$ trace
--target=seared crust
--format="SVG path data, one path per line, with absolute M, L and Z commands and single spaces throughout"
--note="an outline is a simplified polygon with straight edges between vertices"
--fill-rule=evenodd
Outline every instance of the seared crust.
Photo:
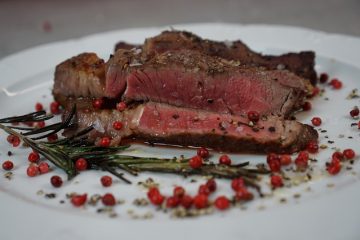
M 113 52 L 115 52 L 120 49 L 126 50 L 130 50 L 136 48 L 140 48 L 141 46 L 142 45 L 137 45 L 128 43 L 123 41 L 119 41 L 121 42 L 116 43 L 115 47 L 115 51 Z
M 83 53 L 79 55 L 71 58 L 61 63 L 56 67 L 54 84 L 53 91 L 54 96 L 59 95 L 71 96 L 80 97 L 78 96 L 86 97 L 90 96 L 95 98 L 104 96 L 105 84 L 105 64 L 104 60 L 99 58 L 95 53 Z
M 312 84 L 315 85 L 317 80 L 316 72 L 314 68 L 315 64 L 315 53 L 311 51 L 307 51 L 296 53 L 288 53 L 280 56 L 262 55 L 253 51 L 245 44 L 241 41 L 227 42 L 220 42 L 203 39 L 192 33 L 184 31 L 165 31 L 154 37 L 146 39 L 145 43 L 142 48 L 143 52 L 143 56 L 150 58 L 157 54 L 172 50 L 184 50 L 182 49 L 196 50 L 211 56 L 217 56 L 229 60 L 237 61 L 242 65 L 256 67 L 264 67 L 268 69 L 286 69 L 304 78 L 309 79 Z

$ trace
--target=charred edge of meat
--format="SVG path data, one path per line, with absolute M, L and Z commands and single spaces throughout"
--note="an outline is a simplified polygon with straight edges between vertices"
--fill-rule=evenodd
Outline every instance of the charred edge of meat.
M 141 48 L 141 45 L 133 44 L 122 41 L 121 41 L 117 43 L 116 43 L 114 51 L 115 52 L 120 49 L 129 50 L 136 48 Z
M 183 31 L 165 31 L 160 34 L 146 40 L 142 48 L 143 50 L 143 54 L 150 58 L 156 54 L 171 50 L 177 50 L 186 49 L 197 50 L 212 56 L 218 56 L 225 59 L 239 61 L 242 65 L 246 65 L 256 67 L 262 66 L 271 69 L 287 69 L 302 77 L 309 79 L 313 85 L 316 85 L 317 79 L 316 72 L 314 68 L 315 64 L 315 53 L 311 51 L 307 51 L 296 53 L 289 53 L 278 56 L 264 55 L 254 52 L 245 44 L 240 40 L 232 42 L 219 42 L 200 38 L 200 37 L 192 33 Z

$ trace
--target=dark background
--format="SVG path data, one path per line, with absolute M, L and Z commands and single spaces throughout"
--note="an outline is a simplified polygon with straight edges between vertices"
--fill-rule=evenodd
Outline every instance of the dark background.
M 0 58 L 23 49 L 44 43 L 79 37 L 94 33 L 126 28 L 154 26 L 169 25 L 180 23 L 205 22 L 226 22 L 246 24 L 253 23 L 278 24 L 305 27 L 335 33 L 339 33 L 360 36 L 360 0 L 299 0 L 295 1 L 287 0 L 275 0 L 271 1 L 261 0 L 245 0 L 241 1 L 231 0 L 201 0 L 197 1 L 185 0 L 172 1 L 160 0 L 117 0 L 102 1 L 88 0 L 71 0 L 56 1 L 34 0 L 0 0 Z

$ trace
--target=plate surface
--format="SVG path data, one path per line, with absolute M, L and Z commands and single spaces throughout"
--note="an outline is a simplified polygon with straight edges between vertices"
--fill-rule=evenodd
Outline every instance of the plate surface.
M 49 185 L 49 177 L 57 173 L 65 179 L 65 175 L 59 170 L 34 178 L 26 177 L 27 155 L 30 150 L 25 148 L 11 149 L 5 140 L 6 135 L 0 132 L 0 163 L 9 158 L 15 162 L 14 176 L 10 181 L 2 176 L 5 172 L 1 169 L 0 184 L 0 219 L 1 239 L 20 239 L 24 238 L 37 239 L 97 239 L 104 237 L 111 239 L 185 239 L 277 239 L 281 238 L 302 239 L 359 239 L 360 235 L 360 166 L 358 156 L 351 170 L 343 170 L 338 176 L 330 177 L 325 172 L 325 163 L 333 151 L 330 147 L 351 148 L 360 153 L 360 131 L 350 126 L 353 121 L 348 114 L 354 105 L 360 106 L 360 99 L 346 99 L 351 90 L 360 87 L 360 39 L 348 36 L 326 34 L 305 29 L 281 26 L 215 24 L 177 25 L 175 29 L 186 29 L 206 38 L 218 40 L 232 40 L 241 39 L 256 51 L 277 54 L 290 51 L 313 50 L 317 53 L 316 66 L 317 72 L 327 72 L 332 77 L 336 77 L 342 80 L 344 85 L 343 89 L 336 91 L 324 85 L 319 85 L 326 90 L 324 95 L 313 100 L 313 111 L 296 115 L 300 121 L 308 124 L 313 116 L 320 116 L 323 121 L 321 129 L 327 131 L 320 134 L 320 143 L 330 146 L 316 155 L 318 162 L 312 164 L 314 171 L 313 180 L 295 187 L 282 189 L 275 192 L 273 197 L 264 199 L 259 198 L 245 205 L 246 210 L 240 208 L 193 219 L 170 219 L 169 214 L 157 213 L 153 207 L 138 208 L 131 204 L 133 199 L 145 196 L 145 191 L 135 184 L 129 186 L 117 181 L 109 190 L 100 186 L 99 178 L 106 173 L 95 171 L 86 171 L 58 190 Z M 54 68 L 56 64 L 72 56 L 86 51 L 98 53 L 102 57 L 107 59 L 117 41 L 124 40 L 129 42 L 140 43 L 147 37 L 157 34 L 168 27 L 158 28 L 130 29 L 93 35 L 88 37 L 40 46 L 9 56 L 0 61 L 0 118 L 32 111 L 36 102 L 41 102 L 47 107 L 51 101 L 51 90 Z M 107 214 L 96 214 L 96 207 L 89 206 L 84 209 L 74 209 L 64 195 L 70 192 L 86 192 L 90 194 L 112 192 L 117 198 L 125 200 L 125 204 L 116 207 L 117 218 L 109 218 Z M 160 183 L 162 191 L 169 194 L 176 183 L 182 185 L 193 194 L 204 179 L 195 176 L 197 183 L 190 183 L 191 178 L 186 179 L 171 175 L 143 174 L 136 178 L 130 178 L 134 182 L 143 181 L 150 176 Z M 194 150 L 189 149 L 149 147 L 135 144 L 127 153 L 138 155 L 169 157 L 184 155 L 188 158 L 194 154 Z M 255 164 L 265 160 L 265 156 L 257 155 L 236 154 L 231 156 L 235 162 L 250 161 Z M 128 213 L 129 208 L 141 215 L 150 211 L 155 215 L 151 220 L 134 220 Z M 218 194 L 231 194 L 229 182 L 220 180 Z M 55 199 L 47 199 L 39 190 L 48 193 L 56 193 Z M 15 154 L 10 157 L 6 156 L 9 149 Z M 213 152 L 213 159 L 217 159 L 220 154 Z M 301 197 L 295 198 L 298 193 Z

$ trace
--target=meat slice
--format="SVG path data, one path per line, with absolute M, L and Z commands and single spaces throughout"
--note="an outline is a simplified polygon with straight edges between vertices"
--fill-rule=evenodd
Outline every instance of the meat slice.
M 211 56 L 217 56 L 225 59 L 238 61 L 241 65 L 257 67 L 261 66 L 270 69 L 286 69 L 306 79 L 309 79 L 314 86 L 317 80 L 316 72 L 314 68 L 315 64 L 315 53 L 311 51 L 307 51 L 296 53 L 288 53 L 280 56 L 262 55 L 251 50 L 247 45 L 240 41 L 228 42 L 220 42 L 203 39 L 192 33 L 184 31 L 165 31 L 154 37 L 146 39 L 146 40 L 142 48 L 143 55 L 150 58 L 157 54 L 172 50 L 180 50 L 187 49 L 196 50 Z
M 90 96 L 95 98 L 99 97 L 103 97 L 105 92 L 105 64 L 104 60 L 99 58 L 95 53 L 84 53 L 77 56 L 71 58 L 57 65 L 55 72 L 55 78 L 53 90 L 53 95 L 73 96 L 78 97 L 83 96 L 85 97 Z
M 115 110 L 105 110 L 89 111 L 85 109 L 78 109 L 76 118 L 77 130 L 85 128 L 89 126 L 94 126 L 95 130 L 91 132 L 88 138 L 96 142 L 103 136 L 108 136 L 112 138 L 112 144 L 117 145 L 124 139 L 136 139 L 153 143 L 162 143 L 179 145 L 184 146 L 203 146 L 223 151 L 236 152 L 267 152 L 290 153 L 302 150 L 308 142 L 316 140 L 318 136 L 316 131 L 312 127 L 293 121 L 284 120 L 273 116 L 261 119 L 258 123 L 253 126 L 249 126 L 249 120 L 244 117 L 197 110 L 186 108 L 180 108 L 164 104 L 148 102 L 122 112 Z M 123 127 L 120 131 L 113 129 L 112 125 L 114 121 L 122 121 Z
M 304 79 L 286 70 L 267 70 L 260 68 L 248 68 L 240 67 L 236 61 L 229 61 L 221 58 L 205 55 L 198 51 L 186 50 L 170 51 L 157 55 L 142 64 L 139 56 L 128 51 L 119 50 L 107 64 L 106 83 L 105 89 L 106 97 L 113 98 L 121 96 L 126 102 L 137 101 L 151 101 L 165 103 L 180 107 L 185 107 L 238 115 L 245 114 L 252 109 L 264 114 L 276 114 L 288 116 L 301 106 L 310 84 Z
M 228 61 L 221 58 L 208 56 L 196 51 L 182 50 L 160 54 L 145 62 L 142 62 L 141 53 L 136 51 L 119 50 L 106 64 L 93 53 L 84 53 L 65 61 L 57 66 L 55 73 L 55 80 L 53 92 L 55 99 L 59 96 L 72 97 L 86 97 L 97 98 L 101 97 L 116 98 L 122 98 L 128 102 L 137 101 L 150 101 L 166 103 L 177 106 L 193 108 L 238 115 L 246 113 L 250 110 L 255 110 L 263 114 L 279 114 L 287 117 L 300 107 L 310 86 L 307 80 L 301 78 L 286 70 L 267 70 L 259 68 L 248 68 L 240 67 L 236 61 Z

